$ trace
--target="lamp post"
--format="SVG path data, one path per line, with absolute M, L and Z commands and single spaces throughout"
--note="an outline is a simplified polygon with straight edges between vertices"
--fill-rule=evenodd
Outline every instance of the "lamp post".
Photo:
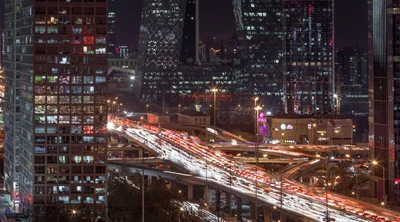
M 328 195 L 329 183 L 330 185 L 329 181 L 329 177 L 328 179 L 329 175 L 328 171 L 329 169 L 329 156 L 327 156 L 326 163 L 326 193 L 325 191 L 326 199 L 326 221 L 330 221 L 329 218 L 329 214 Z
M 183 207 L 181 207 L 180 209 L 179 207 L 178 220 L 180 222 L 181 222 L 181 214 L 183 210 Z
M 149 108 L 149 104 L 146 104 L 146 112 L 148 116 Z
M 257 122 L 258 114 L 257 113 L 257 109 L 256 109 L 255 110 L 255 123 L 256 121 L 255 126 L 255 131 L 254 131 L 256 135 L 257 131 L 257 124 L 256 126 Z M 254 100 L 254 106 L 255 108 L 257 107 L 257 102 L 259 99 L 259 97 L 255 97 Z
M 145 190 L 144 181 L 144 169 L 145 165 L 144 158 L 144 149 L 142 146 L 142 153 L 143 151 L 142 160 L 142 176 L 141 174 L 142 180 L 142 201 L 141 199 L 142 203 L 142 222 L 145 222 L 145 192 L 144 188 Z M 146 141 L 148 146 L 148 139 Z
M 336 114 L 338 114 L 339 109 L 338 108 L 338 95 L 337 94 L 333 94 L 334 102 L 334 106 Z
M 181 104 L 179 104 L 178 107 L 178 111 L 180 114 L 181 110 Z
M 112 112 L 114 112 L 114 106 L 116 103 L 116 101 L 113 101 L 112 104 Z
M 382 193 L 382 200 L 381 205 L 384 206 L 385 204 L 386 199 L 385 196 L 386 198 L 385 189 L 385 167 L 382 165 L 378 164 L 378 161 L 374 160 L 372 162 L 373 167 L 374 166 L 380 167 L 382 168 L 383 176 L 382 174 L 383 178 L 383 182 L 382 186 L 383 184 Z
M 72 216 L 71 221 L 75 221 L 76 219 L 77 212 L 74 208 L 71 212 Z
M 216 127 L 216 117 L 217 119 L 216 112 L 216 94 L 218 90 L 217 88 L 214 88 L 210 90 L 213 92 L 214 96 L 214 127 Z
M 258 125 L 258 120 L 259 110 L 263 109 L 259 106 L 257 106 L 254 108 L 256 112 L 255 131 L 256 129 L 255 134 L 256 138 L 255 145 L 255 155 L 256 163 L 255 172 L 256 176 L 255 183 L 255 197 L 257 201 L 257 195 L 258 195 L 257 191 L 258 187 L 257 181 L 258 183 L 258 164 L 259 160 L 258 155 L 258 131 L 257 133 Z M 258 97 L 257 98 L 258 100 Z

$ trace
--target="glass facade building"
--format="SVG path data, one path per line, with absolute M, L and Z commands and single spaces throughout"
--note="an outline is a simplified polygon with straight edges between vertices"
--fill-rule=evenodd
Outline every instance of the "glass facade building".
M 61 0 L 57 1 L 43 0 L 6 0 L 5 5 L 5 49 L 4 60 L 5 94 L 4 116 L 5 128 L 5 187 L 12 195 L 14 202 L 32 203 L 39 210 L 41 206 L 61 205 L 67 209 L 73 208 L 83 215 L 104 219 L 106 198 L 107 137 L 106 133 L 107 113 L 106 95 L 107 91 L 107 0 Z
M 108 54 L 111 55 L 116 55 L 116 0 L 108 0 Z
M 376 187 L 376 197 L 382 201 L 387 201 L 392 204 L 400 204 L 400 167 L 399 163 L 400 157 L 400 55 L 400 13 L 399 9 L 400 5 L 400 0 L 388 0 L 376 1 L 368 0 L 369 8 L 369 64 L 368 68 L 369 72 L 369 97 L 370 101 L 369 106 L 369 143 L 371 150 L 371 157 L 377 161 L 379 165 L 373 168 L 374 175 L 381 179 L 375 181 Z
M 340 80 L 336 84 L 338 91 L 338 95 L 340 95 L 340 106 L 341 114 L 356 116 L 363 116 L 365 120 L 364 122 L 367 123 L 368 109 L 368 55 L 367 51 L 358 47 L 346 47 L 336 52 L 336 72 L 338 75 L 337 79 Z
M 319 113 L 326 113 L 332 111 L 332 107 L 336 105 L 334 96 L 335 92 L 334 56 L 333 17 L 333 0 L 294 0 L 284 2 L 285 26 L 285 45 L 284 57 L 286 66 L 284 78 L 286 109 L 288 113 L 304 114 Z
M 260 102 L 274 112 L 282 111 L 283 106 L 283 81 L 284 65 L 283 52 L 284 48 L 283 41 L 284 37 L 283 8 L 284 0 L 260 0 L 256 1 L 250 0 L 233 0 L 234 13 L 240 49 L 242 72 L 239 78 L 239 96 L 249 99 L 254 96 L 259 96 L 263 100 Z
M 183 104 L 195 102 L 210 103 L 209 98 L 212 97 L 211 89 L 216 87 L 220 90 L 217 95 L 218 99 L 229 100 L 233 100 L 236 92 L 237 76 L 240 72 L 237 65 L 235 67 L 232 61 L 209 61 L 204 56 L 200 59 L 200 52 L 196 52 L 196 44 L 199 44 L 198 37 L 198 28 L 197 24 L 198 2 L 191 0 L 144 0 L 140 32 L 139 49 L 137 60 L 136 72 L 139 77 L 142 84 L 141 93 L 141 97 L 142 101 L 161 104 L 163 100 L 173 104 Z
M 137 65 L 137 72 L 140 77 L 142 82 L 141 95 L 143 101 L 150 102 L 161 102 L 164 94 L 166 100 L 177 100 L 178 93 L 186 93 L 182 91 L 182 84 L 183 75 L 177 71 L 180 63 L 181 57 L 180 57 L 182 45 L 183 31 L 185 19 L 185 14 L 188 2 L 193 2 L 189 0 L 167 0 L 163 1 L 155 0 L 144 0 L 143 5 L 142 18 L 140 30 L 139 51 Z

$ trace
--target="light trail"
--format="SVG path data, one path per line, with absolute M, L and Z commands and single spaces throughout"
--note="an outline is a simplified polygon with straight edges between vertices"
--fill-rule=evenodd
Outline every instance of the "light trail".
M 185 168 L 199 179 L 205 180 L 207 170 L 208 181 L 219 185 L 227 190 L 231 188 L 233 192 L 237 192 L 250 198 L 255 198 L 255 192 L 257 191 L 258 200 L 270 205 L 279 206 L 281 198 L 280 189 L 280 181 L 273 176 L 269 175 L 262 169 L 259 168 L 256 175 L 254 166 L 230 160 L 225 154 L 212 148 L 203 145 L 197 138 L 191 137 L 179 132 L 159 128 L 151 126 L 145 125 L 140 129 L 132 122 L 128 120 L 114 120 L 109 121 L 117 125 L 108 128 L 124 133 L 128 136 L 135 139 L 144 144 L 164 158 L 173 162 Z M 283 210 L 303 215 L 311 219 L 319 221 L 323 221 L 326 216 L 325 194 L 317 194 L 311 189 L 304 187 L 297 186 L 291 181 L 283 181 Z M 360 212 L 364 212 L 363 207 L 359 202 L 339 199 L 335 199 L 334 195 L 330 194 L 329 211 L 329 218 L 333 218 L 337 221 L 370 221 L 370 219 L 360 217 Z M 397 215 L 389 211 L 384 211 L 381 209 L 373 215 L 387 221 L 395 221 Z M 258 186 L 254 186 L 256 178 Z M 232 186 L 230 186 L 230 180 L 232 180 Z M 123 125 L 124 127 L 117 127 Z

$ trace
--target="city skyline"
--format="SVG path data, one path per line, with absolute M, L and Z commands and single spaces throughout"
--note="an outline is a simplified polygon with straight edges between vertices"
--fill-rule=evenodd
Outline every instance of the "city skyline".
M 335 17 L 336 29 L 336 47 L 341 48 L 352 45 L 359 45 L 364 48 L 367 48 L 367 3 L 363 0 L 336 0 L 336 14 L 341 15 Z M 202 0 L 200 3 L 200 38 L 213 37 L 220 37 L 227 38 L 235 34 L 235 29 L 232 0 Z M 133 45 L 135 49 L 138 47 L 140 22 L 141 16 L 141 0 L 117 0 L 116 5 L 117 22 L 116 29 L 116 45 Z M 4 8 L 0 6 L 0 12 L 2 16 L 4 12 Z M 4 0 L 0 0 L 0 5 L 4 6 Z M 4 26 L 2 21 L 0 27 Z M 226 5 L 228 7 L 221 7 Z
M 400 221 L 400 28 L 399 0 L 306 0 L 0 0 L 2 47 L 0 78 L 0 141 L 0 187 L 1 194 L 0 219 L 20 218 L 33 221 L 109 221 L 158 221 L 161 217 L 168 221 L 240 221 L 244 218 L 257 222 L 332 221 Z

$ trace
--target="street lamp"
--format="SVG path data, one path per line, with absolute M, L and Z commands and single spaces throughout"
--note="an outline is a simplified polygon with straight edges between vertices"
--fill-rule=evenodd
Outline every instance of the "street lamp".
M 181 111 L 181 104 L 179 104 L 178 106 L 179 114 Z
M 216 94 L 218 90 L 217 88 L 214 88 L 210 90 L 213 92 L 214 96 L 214 127 L 216 127 L 216 117 L 217 119 L 216 112 Z
M 257 102 L 259 98 L 260 97 L 256 97 L 255 96 L 254 101 L 255 113 L 256 111 L 255 116 L 255 122 L 257 123 L 258 114 L 257 113 L 257 107 L 260 107 L 258 106 L 257 106 Z M 257 132 L 257 126 L 255 123 L 255 135 Z
M 183 207 L 180 207 L 178 215 L 178 221 L 180 222 L 181 221 L 180 219 L 181 211 L 182 213 L 184 209 L 183 208 Z
M 255 97 L 254 100 L 254 106 L 256 107 L 257 106 L 257 102 L 259 99 L 259 97 Z
M 258 118 L 259 112 L 262 108 L 259 106 L 257 106 L 254 108 L 256 112 L 255 127 L 255 134 L 256 138 L 255 145 L 255 151 L 256 165 L 255 170 L 256 174 L 255 187 L 256 188 L 255 191 L 256 192 L 255 195 L 256 201 L 257 199 L 257 194 L 258 196 L 257 190 L 258 170 L 258 164 L 259 160 L 258 155 L 258 145 L 257 147 L 258 141 L 258 131 L 257 133 L 258 125 Z M 256 97 L 257 99 L 259 98 L 257 97 Z M 255 100 L 256 102 L 256 99 Z
M 385 188 L 385 168 L 384 166 L 379 164 L 378 161 L 374 160 L 372 162 L 373 167 L 374 166 L 380 167 L 382 168 L 383 176 L 382 174 L 383 178 L 383 182 L 382 186 L 383 184 L 382 195 L 382 200 L 381 205 L 384 206 L 386 197 Z
M 149 104 L 147 104 L 146 107 L 146 112 L 148 116 L 149 108 Z
M 71 221 L 75 221 L 76 220 L 75 216 L 76 218 L 77 212 L 74 208 L 71 212 L 72 216 Z

